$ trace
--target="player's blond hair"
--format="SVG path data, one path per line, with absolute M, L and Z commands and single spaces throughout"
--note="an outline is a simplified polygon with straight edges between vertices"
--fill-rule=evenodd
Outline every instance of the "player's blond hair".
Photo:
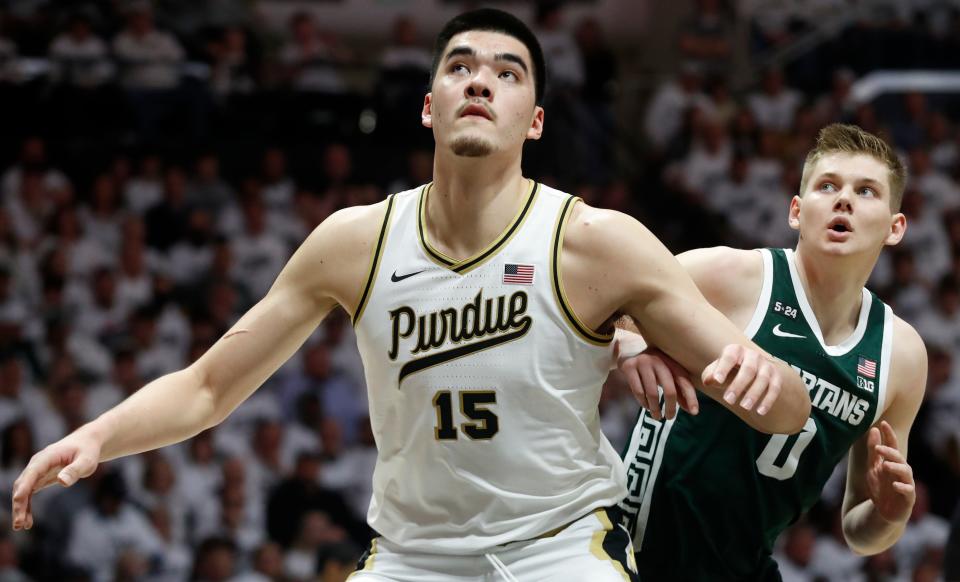
M 899 211 L 907 178 L 907 168 L 890 146 L 881 138 L 854 125 L 834 123 L 823 128 L 819 132 L 815 146 L 808 153 L 804 163 L 800 187 L 801 196 L 806 190 L 814 167 L 818 161 L 826 155 L 835 153 L 864 154 L 873 157 L 885 165 L 889 172 L 890 205 L 892 210 Z

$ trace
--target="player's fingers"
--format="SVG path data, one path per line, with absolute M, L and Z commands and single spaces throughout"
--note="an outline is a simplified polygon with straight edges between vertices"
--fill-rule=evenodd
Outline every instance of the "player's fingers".
M 763 399 L 757 407 L 756 411 L 761 416 L 770 411 L 776 402 L 782 390 L 782 385 L 780 375 L 774 370 Z
M 899 445 L 897 436 L 891 425 L 886 420 L 880 421 L 880 428 L 882 435 L 883 444 L 894 448 L 899 449 Z
M 625 377 L 634 396 L 642 408 L 649 410 L 649 407 L 639 374 L 637 367 L 637 358 L 631 358 L 622 364 L 620 368 Z
M 906 463 L 906 459 L 903 455 L 902 452 L 895 448 L 883 445 L 877 445 L 876 452 L 886 460 L 901 463 Z
M 911 484 L 898 482 L 893 482 L 893 489 L 897 492 L 901 494 L 909 496 L 914 493 L 915 489 L 915 485 Z
M 662 360 L 656 359 L 653 363 L 653 367 L 657 382 L 662 389 L 664 404 L 664 412 L 665 418 L 670 419 L 674 418 L 676 414 L 678 397 L 677 387 L 672 374 L 670 370 Z
M 744 410 L 752 411 L 755 405 L 761 402 L 769 387 L 771 373 L 770 366 L 766 363 L 758 359 L 758 367 L 753 381 L 740 401 L 740 405 Z
M 723 350 L 720 356 L 715 362 L 715 366 L 707 376 L 706 372 L 710 369 L 709 365 L 704 371 L 703 383 L 706 385 L 721 385 L 727 381 L 727 376 L 734 367 L 740 364 L 743 356 L 744 348 L 738 344 L 729 344 Z
M 733 404 L 739 402 L 746 390 L 755 380 L 759 362 L 758 354 L 751 350 L 749 350 L 744 353 L 737 372 L 733 379 L 726 388 L 724 395 L 724 400 L 729 404 Z
M 868 430 L 867 437 L 868 466 L 872 467 L 876 462 L 880 455 L 877 451 L 877 447 L 881 445 L 881 438 L 879 429 L 876 427 L 872 427 Z
M 909 465 L 902 463 L 898 463 L 887 461 L 883 465 L 884 471 L 897 477 L 900 482 L 909 483 L 913 482 L 912 470 Z
M 37 485 L 44 472 L 48 472 L 49 468 L 43 458 L 34 457 L 14 483 L 12 498 L 12 520 L 14 529 L 19 529 L 24 526 L 31 496 L 37 489 Z
M 699 411 L 699 405 L 697 397 L 697 390 L 689 378 L 683 374 L 682 376 L 677 377 L 677 384 L 680 396 L 681 407 L 689 413 L 695 416 Z
M 643 366 L 638 367 L 638 370 L 645 395 L 649 406 L 647 408 L 654 419 L 660 421 L 662 417 L 658 387 L 655 373 L 648 360 Z
M 74 484 L 81 478 L 86 477 L 93 473 L 96 468 L 97 461 L 87 455 L 80 454 L 66 467 L 57 474 L 56 478 L 64 487 L 68 487 Z
M 715 371 L 719 363 L 719 360 L 715 360 L 707 365 L 704 369 L 701 375 L 701 383 L 705 386 L 709 387 L 718 385 L 715 379 Z
M 32 510 L 32 504 L 33 498 L 31 497 L 28 501 L 27 506 L 26 515 L 23 526 L 27 530 L 31 529 L 34 523 L 34 518 Z

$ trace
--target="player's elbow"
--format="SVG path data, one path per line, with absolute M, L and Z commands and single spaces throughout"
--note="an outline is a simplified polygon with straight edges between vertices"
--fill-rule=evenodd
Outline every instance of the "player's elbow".
M 197 425 L 198 432 L 209 429 L 223 422 L 232 410 L 223 400 L 217 396 L 219 392 L 213 382 L 210 374 L 205 373 L 203 369 L 195 364 L 183 370 L 183 373 L 194 375 L 191 384 L 197 388 L 193 391 L 189 408 L 195 420 L 191 424 Z
M 900 536 L 889 532 L 869 531 L 854 515 L 847 513 L 842 517 L 842 532 L 847 545 L 852 552 L 859 556 L 866 557 L 878 554 L 890 548 Z

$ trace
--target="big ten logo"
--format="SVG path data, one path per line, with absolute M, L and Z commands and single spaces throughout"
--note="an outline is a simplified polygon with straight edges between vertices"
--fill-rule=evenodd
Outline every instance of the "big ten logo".
M 784 304 L 779 301 L 775 301 L 773 309 L 774 311 L 792 319 L 796 319 L 798 313 L 798 309 L 789 305 Z
M 869 392 L 874 392 L 874 382 L 865 378 L 861 376 L 857 376 L 857 384 L 858 388 L 865 390 Z

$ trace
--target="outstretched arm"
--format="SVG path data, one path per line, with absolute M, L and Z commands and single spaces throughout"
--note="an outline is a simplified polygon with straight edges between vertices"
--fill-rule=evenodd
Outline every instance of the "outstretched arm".
M 923 342 L 910 326 L 898 319 L 894 324 L 894 346 L 888 388 L 889 404 L 878 425 L 870 428 L 868 433 L 851 447 L 848 464 L 847 483 L 843 504 L 843 532 L 849 547 L 858 554 L 869 555 L 879 553 L 893 545 L 902 535 L 916 498 L 915 485 L 911 468 L 906 459 L 909 432 L 921 404 L 925 388 L 927 372 L 927 358 Z
M 343 210 L 321 224 L 291 258 L 265 297 L 253 307 L 197 361 L 187 368 L 164 376 L 148 384 L 112 409 L 35 455 L 14 484 L 12 515 L 14 529 L 29 528 L 33 522 L 30 506 L 32 495 L 37 491 L 58 482 L 66 487 L 92 473 L 100 462 L 182 441 L 222 421 L 298 349 L 330 310 L 338 304 L 353 308 L 358 298 L 364 271 L 383 211 L 382 205 Z
M 745 329 L 757 308 L 764 277 L 764 267 L 761 253 L 755 250 L 743 250 L 726 247 L 694 249 L 676 256 L 678 261 L 711 305 L 717 309 L 740 329 Z M 662 389 L 663 413 L 668 419 L 674 417 L 678 405 L 690 414 L 697 414 L 699 408 L 694 381 L 686 370 L 661 350 L 647 345 L 630 318 L 623 317 L 617 323 L 617 365 L 626 378 L 634 394 L 642 406 L 658 421 L 661 417 L 659 394 Z M 764 398 L 754 403 L 754 410 L 772 410 L 779 394 L 769 390 Z
M 700 376 L 708 395 L 717 400 L 753 427 L 764 432 L 788 434 L 800 431 L 810 413 L 809 395 L 799 375 L 786 364 L 767 355 L 744 336 L 742 332 L 707 301 L 681 266 L 657 238 L 637 221 L 621 213 L 584 207 L 572 216 L 568 229 L 573 235 L 569 245 L 564 242 L 565 268 L 569 261 L 584 280 L 604 282 L 601 302 L 633 317 L 645 339 L 662 350 L 688 370 Z M 753 410 L 753 406 L 770 390 L 781 392 L 771 410 Z M 631 270 L 623 265 L 636 265 Z M 586 296 L 584 303 L 594 299 Z

